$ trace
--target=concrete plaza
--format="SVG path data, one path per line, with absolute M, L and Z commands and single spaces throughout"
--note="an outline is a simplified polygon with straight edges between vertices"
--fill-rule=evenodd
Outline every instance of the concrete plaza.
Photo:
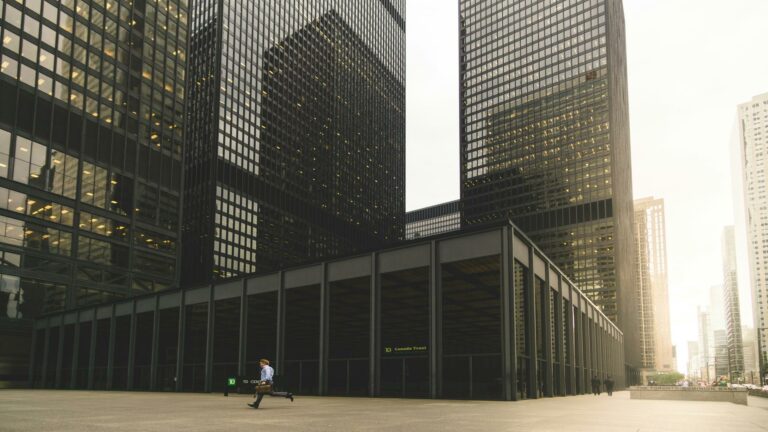
M 251 399 L 241 395 L 225 397 L 220 394 L 190 394 L 33 390 L 2 390 L 0 394 L 0 432 L 29 431 L 182 431 L 189 432 L 222 430 L 339 431 L 660 431 L 729 431 L 768 431 L 768 399 L 750 397 L 749 406 L 718 402 L 689 402 L 630 400 L 628 392 L 616 392 L 613 397 L 578 396 L 516 402 L 424 400 L 315 397 L 297 397 L 294 403 L 281 398 L 265 398 L 259 411 L 245 406 Z

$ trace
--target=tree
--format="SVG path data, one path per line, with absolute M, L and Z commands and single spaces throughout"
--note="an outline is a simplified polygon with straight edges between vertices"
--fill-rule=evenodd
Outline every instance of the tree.
M 655 385 L 676 385 L 680 381 L 684 379 L 684 375 L 680 373 L 676 372 L 660 372 L 653 375 L 649 375 L 647 378 L 648 382 L 652 381 L 655 382 Z

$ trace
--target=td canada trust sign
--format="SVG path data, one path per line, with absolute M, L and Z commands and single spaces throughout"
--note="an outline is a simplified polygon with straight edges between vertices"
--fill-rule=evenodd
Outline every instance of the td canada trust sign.
M 427 352 L 427 346 L 396 346 L 392 347 L 384 347 L 384 354 L 402 354 L 419 353 L 423 353 Z

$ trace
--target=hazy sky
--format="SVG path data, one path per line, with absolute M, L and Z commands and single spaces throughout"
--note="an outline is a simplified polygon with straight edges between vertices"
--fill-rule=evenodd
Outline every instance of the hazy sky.
M 687 358 L 687 341 L 697 339 L 696 305 L 708 303 L 709 287 L 722 282 L 721 235 L 724 225 L 737 224 L 742 322 L 752 326 L 751 297 L 746 259 L 744 224 L 737 159 L 736 105 L 768 90 L 768 0 L 624 0 L 627 42 L 633 181 L 634 198 L 653 196 L 665 199 L 672 338 L 678 349 L 678 368 L 684 372 Z M 409 0 L 407 10 L 407 204 L 409 210 L 459 198 L 458 109 L 458 46 L 457 5 L 454 0 Z

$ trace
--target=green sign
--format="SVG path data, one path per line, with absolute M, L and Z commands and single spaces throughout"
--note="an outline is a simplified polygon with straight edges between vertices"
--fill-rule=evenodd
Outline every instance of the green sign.
M 397 354 L 410 353 L 427 352 L 427 346 L 395 346 L 393 347 L 384 347 L 385 354 Z
M 236 379 L 234 378 L 228 378 L 228 386 L 235 386 L 236 384 Z

